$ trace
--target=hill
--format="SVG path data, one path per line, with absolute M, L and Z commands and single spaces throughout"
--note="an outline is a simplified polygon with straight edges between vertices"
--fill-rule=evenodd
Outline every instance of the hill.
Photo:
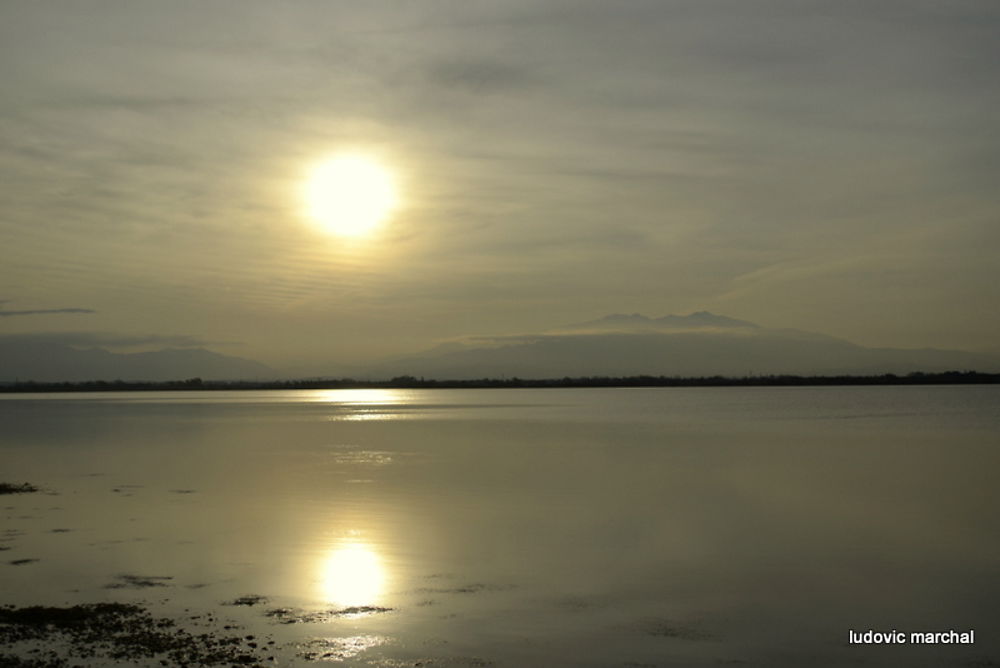
M 638 314 L 614 314 L 593 321 L 560 327 L 546 333 L 511 337 L 478 337 L 455 342 L 408 357 L 387 361 L 365 370 L 372 378 L 405 375 L 460 379 L 489 377 L 556 378 L 567 376 L 631 376 L 635 375 L 702 376 L 719 375 L 739 377 L 752 374 L 861 375 L 959 370 L 999 371 L 1000 357 L 955 350 L 869 348 L 823 334 L 785 329 L 770 329 L 748 322 L 702 311 L 685 316 L 675 315 L 651 318 Z
M 264 365 L 254 361 L 217 353 L 201 348 L 169 348 L 157 351 L 136 353 L 115 353 L 98 347 L 80 348 L 64 344 L 45 341 L 33 341 L 19 338 L 11 340 L 0 339 L 0 381 L 31 380 L 42 382 L 100 380 L 135 380 L 158 381 L 200 377 L 208 379 L 230 379 L 270 378 L 275 376 L 274 371 Z

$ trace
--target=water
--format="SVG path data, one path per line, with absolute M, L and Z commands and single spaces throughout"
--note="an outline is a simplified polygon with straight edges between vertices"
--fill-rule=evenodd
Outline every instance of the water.
M 164 615 L 207 614 L 274 642 L 274 665 L 315 665 L 314 660 L 362 666 L 611 666 L 1000 665 L 1000 493 L 997 488 L 1000 388 L 994 387 L 406 390 L 0 395 L 0 481 L 35 483 L 43 493 L 0 496 L 0 603 L 62 605 L 102 601 L 140 601 Z M 848 645 L 849 631 L 976 631 L 975 645 L 874 646 Z M 254 606 L 224 605 L 245 596 L 264 597 Z

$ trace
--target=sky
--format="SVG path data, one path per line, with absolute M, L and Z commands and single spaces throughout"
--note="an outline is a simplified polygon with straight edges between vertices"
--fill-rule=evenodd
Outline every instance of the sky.
M 282 367 L 344 363 L 413 352 L 456 337 L 530 334 L 619 312 L 658 315 L 706 310 L 768 326 L 821 332 L 866 345 L 1000 351 L 1000 113 L 1000 6 L 994 1 L 579 0 L 407 1 L 264 1 L 6 0 L 0 4 L 0 335 L 41 335 L 126 351 L 192 344 Z M 306 216 L 301 193 L 314 165 L 344 151 L 371 157 L 392 172 L 398 206 L 373 234 L 350 240 L 327 233 Z

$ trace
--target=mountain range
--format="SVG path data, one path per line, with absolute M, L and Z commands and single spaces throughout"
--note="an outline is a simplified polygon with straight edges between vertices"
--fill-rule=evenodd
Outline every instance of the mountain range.
M 9 340 L 0 339 L 0 382 L 23 381 L 52 382 L 98 380 L 162 381 L 195 378 L 232 380 L 276 377 L 275 371 L 256 361 L 225 355 L 200 348 L 168 348 L 157 351 L 133 353 L 114 353 L 99 347 L 82 348 L 49 341 L 35 341 L 20 337 Z
M 406 375 L 446 380 L 516 377 L 531 379 L 596 376 L 735 376 L 784 374 L 807 375 L 865 375 L 893 373 L 960 371 L 1000 372 L 1000 356 L 957 350 L 869 348 L 827 335 L 791 329 L 774 329 L 705 311 L 652 318 L 637 313 L 608 315 L 595 320 L 565 325 L 541 333 L 516 336 L 472 337 L 444 343 L 419 353 L 361 365 L 277 371 L 255 361 L 191 347 L 136 353 L 114 353 L 95 345 L 85 347 L 21 336 L 0 338 L 0 381 L 29 380 L 44 382 L 99 380 L 165 381 L 200 377 L 206 380 L 230 380 L 317 377 L 344 377 L 383 379 Z
M 816 375 L 907 373 L 915 371 L 936 372 L 955 370 L 1000 371 L 1000 356 L 954 350 L 870 348 L 822 334 L 790 329 L 769 329 L 750 322 L 702 311 L 686 315 L 669 315 L 653 319 L 639 314 L 612 314 L 596 320 L 566 325 L 541 334 L 501 337 L 477 337 L 449 343 L 410 357 L 398 358 L 369 368 L 365 371 L 374 378 L 405 374 L 433 378 L 462 379 L 490 377 L 557 378 L 561 377 L 658 375 L 675 376 L 737 376 L 783 374 Z

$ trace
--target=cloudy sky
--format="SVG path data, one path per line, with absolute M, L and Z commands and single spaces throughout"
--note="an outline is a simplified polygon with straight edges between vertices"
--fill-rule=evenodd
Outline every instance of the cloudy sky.
M 582 1 L 539 0 L 357 2 L 8 0 L 0 5 L 0 335 L 41 333 L 105 345 L 186 342 L 280 366 L 352 361 L 417 350 L 453 336 L 526 334 L 615 312 L 682 313 L 705 309 L 769 326 L 821 331 L 865 345 L 996 350 L 1000 324 L 1000 204 L 1000 6 L 994 1 Z M 373 157 L 394 174 L 400 205 L 373 235 L 351 240 L 326 233 L 305 215 L 301 191 L 313 165 L 344 150 Z

